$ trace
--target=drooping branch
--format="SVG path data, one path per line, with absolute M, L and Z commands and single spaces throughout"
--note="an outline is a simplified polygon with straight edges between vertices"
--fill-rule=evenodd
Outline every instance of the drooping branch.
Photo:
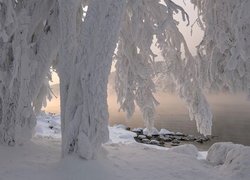
M 154 86 L 152 79 L 155 75 L 155 56 L 151 49 L 154 39 L 155 39 L 165 61 L 165 69 L 162 73 L 169 77 L 176 84 L 177 90 L 180 96 L 186 103 L 189 110 L 190 118 L 196 120 L 197 128 L 200 133 L 207 135 L 211 134 L 212 114 L 199 83 L 196 62 L 190 53 L 184 38 L 178 29 L 177 25 L 177 21 L 173 18 L 173 14 L 180 11 L 183 16 L 183 20 L 188 19 L 187 13 L 179 6 L 170 1 L 165 1 L 165 4 L 160 3 L 160 1 L 129 1 L 126 15 L 124 19 L 117 54 L 117 63 L 116 67 L 117 71 L 116 86 L 116 90 L 118 94 L 118 100 L 123 110 L 127 111 L 129 116 L 133 115 L 135 101 L 143 113 L 146 124 L 148 129 L 152 129 L 154 118 L 156 101 L 153 96 Z
M 204 0 L 200 1 L 192 1 L 198 9 L 198 15 L 204 25 L 204 34 L 205 34 L 201 43 L 198 47 L 198 53 L 200 58 L 199 65 L 200 76 L 204 87 L 212 91 L 220 91 L 237 92 L 242 91 L 250 94 L 250 66 L 249 62 L 250 52 L 249 50 L 250 46 L 250 26 L 249 21 L 250 15 L 249 11 L 250 5 L 249 1 L 242 0 L 236 1 L 231 0 L 213 1 Z

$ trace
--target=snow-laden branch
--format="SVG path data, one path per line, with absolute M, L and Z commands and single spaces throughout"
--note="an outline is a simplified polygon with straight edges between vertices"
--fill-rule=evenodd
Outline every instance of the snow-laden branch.
M 249 21 L 250 15 L 249 11 L 250 5 L 250 1 L 246 0 L 240 0 L 236 1 L 232 0 L 227 0 L 215 1 L 204 0 L 200 1 L 192 1 L 197 7 L 199 11 L 198 15 L 204 24 L 204 30 L 205 34 L 201 43 L 198 47 L 198 51 L 200 59 L 200 65 L 199 63 L 201 81 L 203 82 L 203 86 L 213 91 L 226 90 L 231 92 L 242 91 L 246 92 L 250 95 L 250 66 L 249 62 L 250 52 L 250 25 Z
M 196 62 L 190 53 L 184 38 L 177 27 L 178 22 L 173 17 L 173 13 L 181 12 L 183 16 L 183 20 L 188 20 L 188 15 L 182 8 L 171 1 L 165 1 L 165 4 L 160 3 L 160 1 L 131 1 L 128 2 L 126 14 L 123 22 L 117 54 L 116 58 L 117 60 L 116 68 L 117 72 L 116 81 L 116 89 L 118 96 L 118 101 L 121 105 L 121 109 L 127 112 L 129 117 L 133 114 L 135 107 L 135 102 L 141 109 L 146 126 L 149 130 L 153 129 L 154 123 L 155 107 L 157 103 L 153 95 L 155 88 L 152 78 L 155 78 L 155 56 L 151 49 L 154 38 L 157 42 L 157 45 L 161 51 L 165 61 L 165 69 L 163 73 L 175 82 L 179 95 L 186 103 L 189 110 L 190 118 L 196 121 L 198 131 L 205 135 L 211 134 L 212 118 L 212 114 L 208 104 L 200 86 L 197 75 Z

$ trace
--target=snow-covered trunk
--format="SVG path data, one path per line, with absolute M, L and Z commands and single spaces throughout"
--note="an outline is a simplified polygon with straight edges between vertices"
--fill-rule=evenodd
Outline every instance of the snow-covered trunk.
M 20 93 L 19 89 L 21 85 L 20 78 L 21 60 L 25 59 L 25 53 L 27 45 L 25 39 L 27 32 L 27 26 L 30 20 L 28 19 L 24 9 L 20 10 L 20 16 L 17 17 L 12 2 L 3 2 L 3 11 L 7 11 L 5 18 L 3 14 L 4 20 L 2 23 L 3 28 L 2 31 L 12 26 L 13 30 L 5 32 L 6 35 L 4 39 L 2 35 L 1 43 L 2 47 L 1 58 L 1 96 L 2 100 L 1 110 L 2 112 L 0 128 L 0 135 L 1 143 L 10 145 L 14 145 L 16 142 L 16 128 L 21 133 L 21 129 L 16 126 L 17 124 L 21 125 L 22 120 L 18 121 L 16 118 L 17 114 L 18 102 L 20 97 Z
M 112 58 L 117 42 L 120 29 L 120 25 L 126 1 L 122 0 L 93 0 L 89 2 L 87 14 L 81 27 L 80 34 L 78 38 L 78 47 L 75 60 L 70 73 L 70 81 L 67 94 L 61 94 L 61 96 L 67 96 L 62 106 L 64 109 L 64 123 L 62 151 L 63 155 L 64 156 L 73 152 L 79 154 L 80 157 L 87 159 L 94 158 L 100 149 L 102 144 L 108 140 L 108 117 L 107 94 L 107 88 L 108 78 L 112 62 Z
M 41 108 L 40 103 L 46 95 L 44 91 L 44 81 L 49 70 L 52 61 L 55 57 L 57 53 L 58 35 L 57 22 L 56 20 L 58 15 L 56 11 L 55 1 L 40 1 L 39 2 L 28 1 L 19 2 L 11 8 L 12 2 L 8 0 L 10 10 L 12 10 L 13 18 L 11 22 L 7 16 L 5 25 L 9 23 L 6 39 L 1 42 L 3 49 L 1 53 L 1 65 L 0 63 L 1 81 L 0 85 L 1 91 L 1 104 L 0 137 L 1 143 L 12 145 L 22 143 L 28 140 L 32 137 L 32 132 L 35 126 L 36 122 L 35 112 L 34 109 Z M 46 19 L 46 25 L 43 24 Z M 42 8 L 46 7 L 46 11 Z M 36 103 L 32 102 L 36 99 Z M 44 11 L 38 11 L 42 9 Z
M 68 96 L 68 92 L 70 83 L 71 72 L 72 74 L 71 68 L 73 67 L 74 61 L 73 61 L 76 56 L 77 43 L 76 38 L 77 40 L 77 22 L 77 17 L 80 6 L 80 0 L 74 1 L 64 0 L 60 0 L 59 3 L 60 13 L 60 17 L 61 41 L 61 46 L 59 50 L 59 60 L 57 68 L 57 71 L 60 78 L 60 92 L 61 96 L 60 97 L 61 119 L 62 142 L 65 142 L 65 136 L 66 134 L 64 129 L 70 125 L 66 124 L 67 125 L 64 124 L 69 122 L 71 121 L 66 121 L 65 117 L 66 109 L 66 104 Z M 62 144 L 64 147 L 64 143 Z

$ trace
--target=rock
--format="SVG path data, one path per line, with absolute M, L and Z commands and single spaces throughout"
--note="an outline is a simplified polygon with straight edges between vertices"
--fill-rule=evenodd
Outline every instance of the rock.
M 204 142 L 210 141 L 210 138 L 209 137 L 205 137 L 203 138 Z
M 201 144 L 204 142 L 203 138 L 200 138 L 195 141 Z
M 157 129 L 155 128 L 150 129 L 150 130 L 146 128 L 144 129 L 143 130 L 143 134 L 147 136 L 158 135 L 159 135 L 159 133 Z
M 131 131 L 137 134 L 143 134 L 143 129 L 141 128 L 135 128 Z
M 197 139 L 192 135 L 188 135 L 187 138 L 188 141 L 195 141 Z
M 155 145 L 160 145 L 160 142 L 156 140 L 152 140 L 151 139 L 150 144 Z
M 152 138 L 152 135 L 146 135 L 147 138 L 150 139 Z
M 176 139 L 174 139 L 173 141 L 172 139 L 172 143 L 180 144 L 179 143 L 181 142 Z
M 130 127 L 126 127 L 126 130 L 129 131 L 132 129 Z
M 163 136 L 161 136 L 159 137 L 160 141 L 171 142 L 172 140 L 172 138 Z
M 158 142 L 160 143 L 160 146 L 164 146 L 165 142 L 163 141 Z
M 174 137 L 175 139 L 180 141 L 182 138 L 183 137 L 177 136 Z
M 180 132 L 178 132 L 174 134 L 177 136 L 184 136 L 186 135 Z
M 51 129 L 55 128 L 51 125 L 48 127 Z
M 142 139 L 142 143 L 149 144 L 150 142 L 150 140 L 148 139 Z
M 151 136 L 154 138 L 159 138 L 160 135 L 159 134 L 155 134 Z
M 139 134 L 138 139 L 142 139 L 140 140 L 145 139 L 146 139 L 146 136 L 144 135 L 140 135 Z
M 178 140 L 183 141 L 187 141 L 188 140 L 187 137 L 180 137 L 180 139 Z
M 179 146 L 179 143 L 171 143 L 171 146 Z

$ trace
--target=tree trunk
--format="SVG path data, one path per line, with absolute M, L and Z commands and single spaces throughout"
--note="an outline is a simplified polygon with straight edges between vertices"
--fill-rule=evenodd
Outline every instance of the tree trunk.
M 66 149 L 65 145 L 66 138 L 65 127 L 68 128 L 70 121 L 65 119 L 66 105 L 70 83 L 70 79 L 74 62 L 75 57 L 76 59 L 77 41 L 77 25 L 79 26 L 81 22 L 81 15 L 79 15 L 80 7 L 80 0 L 71 1 L 69 0 L 60 0 L 59 2 L 60 14 L 60 18 L 59 16 L 60 21 L 61 37 L 61 46 L 59 50 L 59 60 L 57 68 L 57 71 L 60 78 L 60 99 L 61 121 L 62 144 L 62 149 Z M 76 20 L 80 19 L 80 21 Z
M 61 106 L 63 111 L 63 131 L 62 152 L 63 156 L 70 153 L 77 153 L 81 157 L 87 159 L 93 158 L 99 151 L 102 143 L 106 142 L 109 138 L 108 133 L 108 117 L 107 94 L 107 84 L 112 62 L 112 56 L 114 52 L 118 38 L 121 20 L 126 1 L 122 0 L 93 0 L 89 2 L 87 14 L 81 27 L 78 43 L 78 47 L 70 73 L 70 80 L 68 85 L 64 84 L 66 89 L 60 91 L 67 94 L 61 94 L 63 104 Z M 65 76 L 60 76 L 61 82 L 65 80 L 61 78 Z M 59 61 L 68 61 L 64 58 Z
M 58 14 L 56 10 L 57 8 L 55 1 L 47 0 L 36 2 L 32 0 L 27 0 L 16 4 L 13 6 L 12 1 L 5 2 L 8 13 L 11 9 L 10 17 L 6 17 L 1 25 L 9 25 L 7 35 L 4 41 L 0 40 L 1 53 L 0 70 L 1 77 L 0 82 L 0 143 L 11 145 L 20 144 L 30 139 L 32 135 L 36 122 L 35 112 L 34 110 L 36 105 L 40 105 L 46 93 L 42 93 L 44 81 L 51 65 L 52 60 L 55 59 L 58 48 Z M 43 24 L 46 19 L 46 25 Z M 45 11 L 38 11 L 40 10 L 47 10 Z

